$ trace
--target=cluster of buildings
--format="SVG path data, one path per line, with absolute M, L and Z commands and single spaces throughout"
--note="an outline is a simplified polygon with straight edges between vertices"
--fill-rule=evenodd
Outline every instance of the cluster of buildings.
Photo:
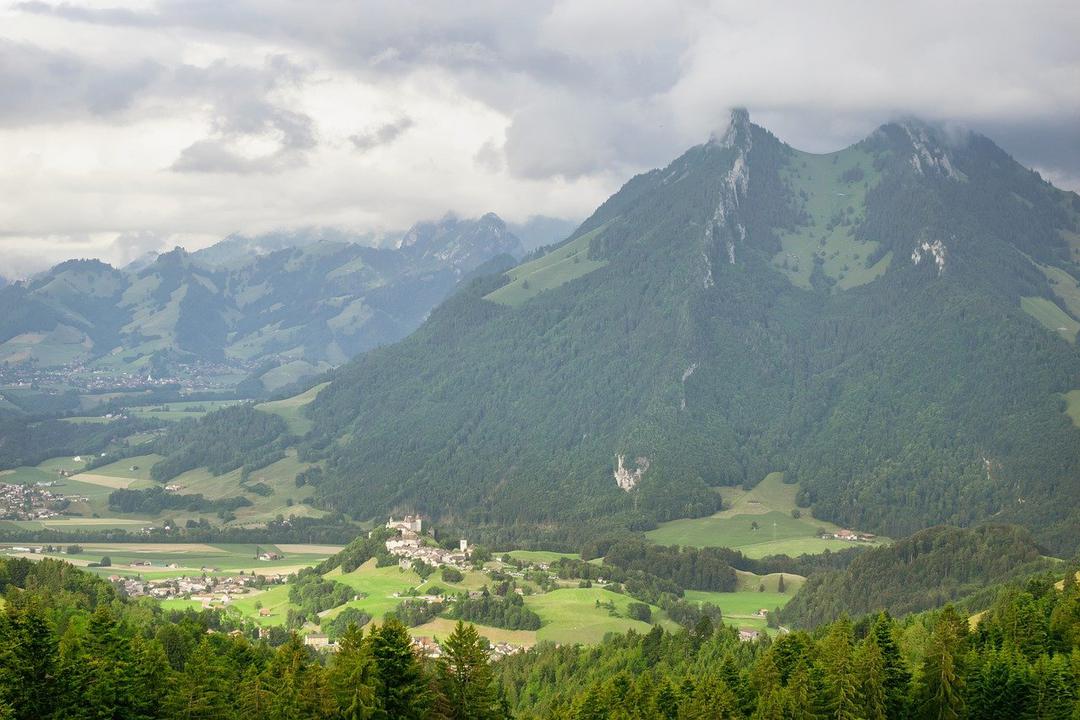
M 208 608 L 215 604 L 227 604 L 238 596 L 247 595 L 256 589 L 257 579 L 253 576 L 189 576 L 149 580 L 112 575 L 108 579 L 124 591 L 129 597 L 149 596 L 160 600 L 179 598 L 185 598 L 201 602 L 203 606 Z M 284 576 L 275 576 L 271 578 L 260 578 L 261 582 L 284 582 Z
M 86 501 L 84 496 L 67 496 L 49 489 L 56 485 L 52 481 L 33 484 L 0 484 L 0 519 L 9 520 L 35 520 L 55 518 L 61 516 L 61 512 L 71 502 Z
M 247 361 L 233 361 L 229 363 L 199 362 L 174 365 L 171 375 L 157 377 L 141 372 L 96 368 L 80 362 L 59 366 L 42 366 L 34 360 L 19 363 L 0 363 L 0 385 L 17 389 L 59 386 L 70 387 L 86 392 L 139 390 L 156 387 L 180 387 L 189 391 L 218 390 L 228 386 L 221 378 L 240 371 L 251 371 L 257 364 Z
M 435 639 L 427 637 L 413 637 L 412 642 L 413 647 L 417 653 L 425 657 L 435 659 L 442 657 L 443 652 L 440 645 Z M 489 658 L 495 660 L 525 651 L 523 647 L 504 642 L 489 644 Z
M 823 539 L 834 539 L 852 542 L 873 542 L 876 538 L 875 534 L 858 532 L 847 529 L 841 529 L 835 532 L 822 532 L 820 536 Z
M 388 553 L 398 558 L 400 566 L 405 569 L 410 569 L 416 560 L 434 567 L 448 566 L 465 567 L 471 552 L 465 539 L 460 539 L 458 549 L 450 550 L 424 545 L 421 539 L 423 523 L 422 517 L 418 515 L 406 515 L 404 519 L 395 521 L 392 516 L 386 524 L 387 529 L 396 530 L 400 536 L 386 540 L 385 545 Z

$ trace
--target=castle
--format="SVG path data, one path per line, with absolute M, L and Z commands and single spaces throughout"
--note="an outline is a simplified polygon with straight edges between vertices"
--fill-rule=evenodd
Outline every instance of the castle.
M 404 516 L 403 520 L 397 521 L 391 516 L 386 525 L 386 529 L 396 530 L 413 533 L 419 535 L 422 531 L 422 516 L 418 514 L 416 515 L 407 515 Z

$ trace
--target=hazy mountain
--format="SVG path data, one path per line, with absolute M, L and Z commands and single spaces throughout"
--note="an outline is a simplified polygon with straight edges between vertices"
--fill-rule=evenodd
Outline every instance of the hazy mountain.
M 147 257 L 120 270 L 98 261 L 68 261 L 27 281 L 0 289 L 0 362 L 34 361 L 42 368 L 81 363 L 92 369 L 159 377 L 177 372 L 177 365 L 213 363 L 224 367 L 213 372 L 236 376 L 232 366 L 254 367 L 263 388 L 273 388 L 342 363 L 356 353 L 403 338 L 464 278 L 495 258 L 503 258 L 500 269 L 513 263 L 507 254 L 522 255 L 520 243 L 497 216 L 490 214 L 475 220 L 451 218 L 415 226 L 399 249 L 378 248 L 352 241 L 359 238 L 326 231 L 272 234 L 255 238 L 231 237 L 206 250 L 190 254 L 180 248 Z
M 248 264 L 256 257 L 284 249 L 304 247 L 320 242 L 351 243 L 367 245 L 376 245 L 380 237 L 373 233 L 358 234 L 350 233 L 330 228 L 306 228 L 279 231 L 250 236 L 236 234 L 228 237 L 206 248 L 193 252 L 193 257 L 202 264 L 213 267 Z
M 1080 432 L 1065 412 L 1064 394 L 1080 386 L 1080 357 L 1074 343 L 1080 317 L 1080 197 L 1057 190 L 982 136 L 947 134 L 915 121 L 885 125 L 855 146 L 823 156 L 792 149 L 738 111 L 727 133 L 690 149 L 667 167 L 632 178 L 555 250 L 502 274 L 477 281 L 436 309 L 420 330 L 398 344 L 365 354 L 343 367 L 308 410 L 316 425 L 307 452 L 326 459 L 326 480 L 318 489 L 327 505 L 366 516 L 406 508 L 477 522 L 567 523 L 614 516 L 632 524 L 712 512 L 720 505 L 715 486 L 757 483 L 767 472 L 784 470 L 816 517 L 898 537 L 936 523 L 970 524 L 990 517 L 1027 524 L 1044 544 L 1069 551 L 1080 545 Z
M 512 233 L 519 238 L 525 251 L 530 252 L 542 247 L 562 242 L 576 229 L 579 223 L 571 220 L 538 215 L 531 217 L 523 223 L 510 223 L 509 227 Z

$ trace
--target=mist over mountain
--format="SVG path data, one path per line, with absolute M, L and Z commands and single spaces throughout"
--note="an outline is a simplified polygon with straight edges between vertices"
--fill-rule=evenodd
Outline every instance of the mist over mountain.
M 97 260 L 72 260 L 0 291 L 0 361 L 11 366 L 28 363 L 35 368 L 81 367 L 88 373 L 149 378 L 184 375 L 186 366 L 203 366 L 199 373 L 219 376 L 227 386 L 251 374 L 254 392 L 268 391 L 344 362 L 357 353 L 398 340 L 412 331 L 461 280 L 497 257 L 505 268 L 525 252 L 518 240 L 495 214 L 472 220 L 449 216 L 438 222 L 416 224 L 398 248 L 374 247 L 375 236 L 359 236 L 331 230 L 300 230 L 249 237 L 233 235 L 208 248 L 191 253 L 179 248 L 161 254 L 150 253 L 119 270 Z

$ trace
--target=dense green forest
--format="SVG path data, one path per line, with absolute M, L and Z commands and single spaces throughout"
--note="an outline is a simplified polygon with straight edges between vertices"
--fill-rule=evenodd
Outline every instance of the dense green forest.
M 897 621 L 884 612 L 853 621 L 844 617 L 810 632 L 797 631 L 749 642 L 704 615 L 690 628 L 671 633 L 656 625 L 646 634 L 611 635 L 597 647 L 547 645 L 491 663 L 486 644 L 471 625 L 460 623 L 442 642 L 442 657 L 427 660 L 415 652 L 404 625 L 392 616 L 379 626 L 334 628 L 338 651 L 322 655 L 305 646 L 297 635 L 278 631 L 261 641 L 254 626 L 240 625 L 220 611 L 163 612 L 155 600 L 125 600 L 110 584 L 68 564 L 52 560 L 0 559 L 0 716 L 28 720 L 71 718 L 413 718 L 420 719 L 549 718 L 584 719 L 799 718 L 949 718 L 977 720 L 1007 717 L 1072 720 L 1080 710 L 1080 594 L 1073 567 L 1064 575 L 1041 575 L 1001 589 L 994 604 L 974 623 L 952 606 Z
M 1021 297 L 1039 297 L 1067 312 L 1042 266 L 1080 277 L 1064 237 L 1078 229 L 1080 200 L 1055 189 L 979 135 L 948 143 L 932 128 L 916 123 L 887 125 L 854 147 L 824 157 L 799 153 L 739 115 L 727 137 L 691 149 L 666 168 L 633 178 L 584 222 L 567 243 L 586 237 L 592 271 L 512 304 L 486 298 L 511 276 L 481 278 L 438 307 L 418 331 L 398 344 L 368 352 L 341 368 L 308 409 L 315 428 L 301 445 L 301 458 L 326 463 L 317 496 L 326 507 L 364 516 L 411 508 L 470 527 L 648 528 L 657 521 L 712 513 L 721 505 L 716 485 L 753 485 L 769 472 L 781 470 L 800 487 L 799 502 L 823 519 L 899 538 L 938 522 L 968 526 L 990 518 L 1027 525 L 1050 550 L 1068 554 L 1078 548 L 1080 433 L 1064 412 L 1062 394 L 1078 385 L 1080 355 L 1071 343 L 1021 310 Z M 613 476 L 620 454 L 638 482 L 629 493 L 619 489 Z M 814 272 L 794 271 L 786 256 L 812 254 Z
M 151 478 L 163 483 L 186 471 L 205 466 L 214 474 L 219 475 L 244 466 L 253 470 L 269 464 L 280 458 L 274 451 L 283 449 L 288 443 L 286 422 L 279 416 L 255 410 L 251 405 L 245 404 L 225 408 L 196 419 L 183 419 L 166 434 L 152 443 L 152 451 L 166 457 L 151 468 Z
M 1053 562 L 1043 558 L 1029 531 L 1017 526 L 990 525 L 969 529 L 938 527 L 927 529 L 890 545 L 862 553 L 844 570 L 828 570 L 811 575 L 802 589 L 779 613 L 783 622 L 802 627 L 813 627 L 844 614 L 854 618 L 882 608 L 898 615 L 939 607 L 948 602 L 978 593 L 981 589 L 1052 566 Z

